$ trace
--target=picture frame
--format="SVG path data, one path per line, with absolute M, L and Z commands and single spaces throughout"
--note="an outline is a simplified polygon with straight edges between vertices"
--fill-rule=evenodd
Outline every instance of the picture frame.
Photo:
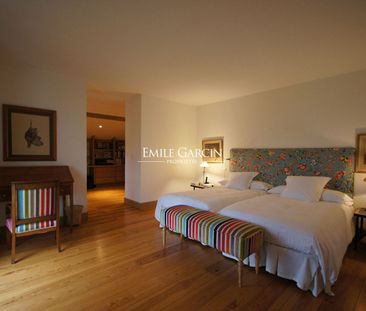
M 364 134 L 358 134 L 357 137 L 357 142 L 356 161 L 356 172 L 361 173 L 366 173 L 366 133 Z
M 203 156 L 202 161 L 205 161 L 209 163 L 223 163 L 224 156 L 223 145 L 223 139 L 222 137 L 220 138 L 211 138 L 203 139 L 202 142 L 202 146 Z
M 3 126 L 3 161 L 57 161 L 57 138 L 56 111 L 44 109 L 2 104 Z

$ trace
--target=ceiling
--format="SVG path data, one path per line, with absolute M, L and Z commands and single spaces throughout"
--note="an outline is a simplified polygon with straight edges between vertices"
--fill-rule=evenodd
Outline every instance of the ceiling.
M 87 90 L 87 112 L 116 116 L 125 117 L 125 102 L 123 93 L 111 92 L 105 92 L 94 90 Z
M 125 104 L 123 94 L 115 92 L 103 92 L 96 90 L 88 90 L 87 95 L 87 112 L 97 114 L 118 117 L 125 117 Z M 87 120 L 87 135 L 89 138 L 93 136 L 100 139 L 110 139 L 115 138 L 123 140 L 125 139 L 125 121 L 119 121 L 102 118 L 88 117 Z
M 87 117 L 87 137 L 89 138 L 93 136 L 98 139 L 110 139 L 114 138 L 124 140 L 125 138 L 125 122 L 112 120 Z
M 108 91 L 141 93 L 187 104 L 204 104 L 349 72 L 366 69 L 366 0 L 324 0 L 320 1 L 298 0 L 199 0 L 161 0 L 99 1 L 0 0 L 0 55 L 2 62 L 27 64 L 40 68 L 77 76 L 85 79 L 90 87 Z

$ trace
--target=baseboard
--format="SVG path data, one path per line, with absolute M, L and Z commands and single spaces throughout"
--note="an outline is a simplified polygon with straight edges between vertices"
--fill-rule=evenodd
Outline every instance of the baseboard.
M 157 202 L 158 201 L 151 201 L 140 203 L 136 201 L 126 198 L 125 197 L 124 201 L 126 205 L 130 205 L 141 208 L 155 207 Z

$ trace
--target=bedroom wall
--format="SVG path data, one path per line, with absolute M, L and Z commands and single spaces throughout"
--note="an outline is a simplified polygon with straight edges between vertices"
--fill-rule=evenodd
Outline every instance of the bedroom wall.
M 141 202 L 141 165 L 138 161 L 140 160 L 141 151 L 141 95 L 129 95 L 125 100 L 126 121 L 125 124 L 125 170 L 125 198 L 138 202 Z
M 1 150 L 0 165 L 4 166 L 23 165 L 29 166 L 40 165 L 68 165 L 70 168 L 75 181 L 74 186 L 74 198 L 75 204 L 80 204 L 84 206 L 84 211 L 87 211 L 86 200 L 86 90 L 86 86 L 82 81 L 66 76 L 45 71 L 41 71 L 28 68 L 12 68 L 0 67 L 0 104 L 10 104 L 57 110 L 57 161 L 37 162 L 3 162 Z M 2 124 L 0 127 L 0 136 L 2 141 Z M 5 215 L 1 215 L 2 221 Z
M 137 162 L 150 159 L 143 158 L 143 148 L 146 147 L 154 150 L 162 148 L 172 148 L 177 149 L 182 146 L 196 148 L 196 142 L 197 133 L 196 122 L 196 107 L 192 106 L 175 103 L 165 100 L 144 95 L 137 95 L 135 98 L 130 100 L 126 99 L 126 183 L 125 188 L 126 198 L 135 201 L 142 203 L 157 200 L 160 195 L 166 193 L 188 190 L 190 183 L 194 178 L 198 164 L 169 164 L 162 158 L 153 158 L 149 160 L 161 160 L 164 162 Z
M 366 132 L 366 71 L 360 71 L 324 79 L 318 80 L 238 98 L 223 102 L 215 103 L 198 107 L 198 144 L 202 138 L 224 136 L 224 157 L 229 157 L 229 149 L 236 147 L 256 148 L 267 147 L 320 147 L 355 146 L 356 132 Z M 358 204 L 366 204 L 366 183 L 362 181 L 366 174 L 356 174 L 355 181 L 355 198 Z M 228 164 L 226 160 L 224 164 L 212 164 L 208 169 L 211 180 L 218 180 L 227 175 Z
M 166 148 L 173 148 L 176 152 L 179 147 L 196 148 L 197 127 L 196 126 L 197 122 L 196 107 L 177 103 L 149 96 L 142 95 L 142 115 L 141 146 L 153 149 Z M 193 181 L 198 163 L 141 163 L 141 201 L 145 202 L 157 200 L 159 196 L 165 193 L 190 190 L 189 184 Z M 179 160 L 177 156 L 175 159 Z

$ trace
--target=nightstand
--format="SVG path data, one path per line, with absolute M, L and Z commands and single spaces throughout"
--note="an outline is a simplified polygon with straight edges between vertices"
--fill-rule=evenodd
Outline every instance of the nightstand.
M 363 230 L 363 226 L 364 218 L 366 218 L 366 208 L 359 208 L 355 209 L 354 215 L 356 218 L 355 234 L 354 243 L 354 247 L 356 251 L 357 249 L 357 245 L 360 240 L 365 236 L 365 232 Z
M 203 189 L 210 188 L 214 186 L 213 184 L 209 184 L 195 183 L 191 183 L 190 185 L 193 189 L 194 191 L 197 187 L 199 189 Z

